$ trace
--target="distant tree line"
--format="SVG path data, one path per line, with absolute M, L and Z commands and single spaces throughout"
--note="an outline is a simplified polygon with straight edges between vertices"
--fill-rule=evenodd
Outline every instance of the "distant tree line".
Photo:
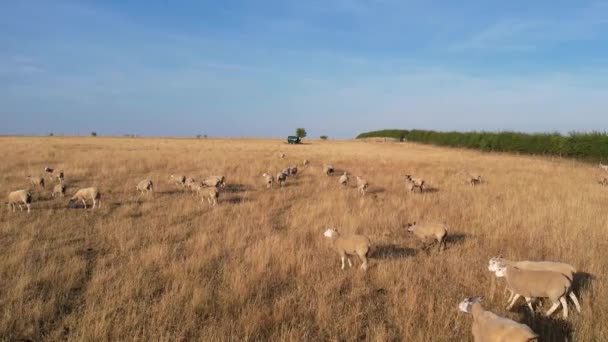
M 572 132 L 567 135 L 563 135 L 559 133 L 538 133 L 532 134 L 517 132 L 443 132 L 423 130 L 385 130 L 360 134 L 357 138 L 374 137 L 390 137 L 399 139 L 403 137 L 409 141 L 435 145 L 440 146 L 469 148 L 484 151 L 511 152 L 538 155 L 552 155 L 594 162 L 608 160 L 608 135 L 604 132 L 592 132 L 588 133 Z

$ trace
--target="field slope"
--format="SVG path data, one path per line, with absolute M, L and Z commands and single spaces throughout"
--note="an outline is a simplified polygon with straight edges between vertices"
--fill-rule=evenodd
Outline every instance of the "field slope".
M 27 187 L 26 174 L 41 175 L 46 164 L 64 171 L 70 195 L 79 187 L 98 186 L 103 193 L 101 210 L 66 209 L 67 199 L 51 199 L 48 189 L 35 192 L 32 214 L 0 210 L 0 340 L 137 340 L 438 341 L 470 341 L 471 317 L 457 311 L 457 303 L 465 297 L 484 294 L 486 308 L 529 325 L 547 341 L 608 341 L 608 288 L 604 283 L 608 268 L 607 218 L 608 190 L 595 183 L 600 171 L 591 166 L 567 160 L 504 155 L 410 144 L 373 144 L 357 141 L 314 141 L 302 146 L 289 146 L 278 140 L 219 140 L 86 138 L 0 138 L 0 191 L 4 193 Z M 571 304 L 570 318 L 530 316 L 523 303 L 507 313 L 502 282 L 494 282 L 487 269 L 487 259 L 498 254 L 515 259 L 540 259 L 570 262 L 583 272 L 583 285 L 578 291 L 583 313 L 579 315 Z M 324 227 L 337 227 L 342 233 L 365 233 L 375 246 L 368 271 L 340 270 L 338 257 L 321 235 Z M 168 182 L 171 173 L 195 176 L 225 174 L 228 185 L 220 196 L 220 205 L 214 209 Z M 412 220 L 446 222 L 450 228 L 447 248 L 443 253 L 419 251 L 417 242 L 400 227 Z M 336 176 L 326 177 L 320 169 L 325 161 L 370 181 L 370 193 L 362 199 L 353 187 L 341 189 Z M 312 163 L 282 189 L 266 190 L 261 173 L 275 172 L 308 158 Z M 432 190 L 423 194 L 407 194 L 401 179 L 406 172 L 426 179 Z M 146 176 L 154 179 L 157 192 L 151 196 L 135 194 L 135 184 Z M 482 173 L 488 183 L 475 188 L 463 184 L 462 170 Z M 286 159 L 278 159 L 275 152 L 285 151 Z

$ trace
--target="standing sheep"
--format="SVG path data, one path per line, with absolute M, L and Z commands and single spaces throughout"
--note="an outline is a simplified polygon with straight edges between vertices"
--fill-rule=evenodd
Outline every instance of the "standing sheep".
M 412 178 L 410 174 L 405 176 L 406 187 L 412 192 L 417 188 L 419 189 L 421 193 L 424 191 L 424 180 L 423 180 L 419 178 Z
M 291 166 L 288 166 L 286 170 L 287 170 L 287 176 L 290 176 L 297 177 L 298 168 L 294 165 L 289 165 Z
M 51 192 L 52 197 L 61 196 L 59 197 L 64 197 L 65 195 L 66 187 L 63 183 L 59 183 L 54 186 L 52 193 Z
M 186 176 L 177 176 L 171 175 L 170 177 L 171 181 L 175 183 L 177 187 L 185 187 L 186 180 Z
M 219 196 L 219 191 L 217 187 L 203 187 L 205 188 L 201 188 L 199 192 L 202 196 L 201 200 L 203 203 L 206 198 L 208 202 L 212 207 L 217 206 L 218 202 Z
M 347 186 L 349 182 L 349 178 L 346 171 L 345 171 L 341 177 L 339 179 L 339 183 L 344 186 Z
M 194 186 L 197 182 L 196 179 L 195 179 L 191 177 L 187 177 L 185 180 L 184 185 L 187 189 L 192 190 L 193 190 L 193 184 Z
M 441 223 L 430 223 L 418 224 L 415 222 L 404 225 L 408 232 L 412 233 L 421 240 L 423 245 L 422 249 L 425 249 L 429 246 L 426 246 L 426 241 L 430 239 L 436 240 L 438 244 L 438 250 L 443 251 L 446 245 L 447 233 L 448 230 L 446 225 Z
M 27 176 L 28 179 L 31 185 L 32 185 L 35 187 L 45 188 L 45 181 L 43 177 L 37 177 Z
M 334 166 L 330 164 L 327 164 L 323 166 L 323 172 L 328 176 L 333 175 L 334 171 Z
M 506 309 L 510 310 L 520 296 L 524 297 L 528 306 L 534 315 L 534 310 L 531 304 L 532 298 L 548 298 L 552 301 L 553 305 L 546 313 L 548 317 L 558 308 L 561 302 L 563 310 L 563 317 L 568 318 L 568 309 L 566 299 L 567 294 L 574 303 L 578 312 L 580 313 L 580 305 L 577 298 L 571 288 L 572 283 L 566 276 L 558 272 L 548 271 L 534 271 L 515 268 L 511 266 L 500 266 L 495 273 L 496 277 L 502 277 L 506 278 L 508 287 L 516 294 L 513 299 Z
M 352 235 L 344 237 L 340 236 L 337 230 L 329 228 L 324 233 L 325 237 L 331 240 L 333 246 L 339 254 L 341 261 L 341 269 L 345 269 L 345 260 L 348 260 L 349 267 L 352 267 L 352 263 L 349 255 L 357 255 L 362 262 L 361 269 L 365 271 L 368 267 L 368 261 L 367 259 L 371 246 L 370 240 L 366 237 L 362 235 Z
M 608 165 L 605 165 L 600 162 L 599 165 L 599 167 L 600 169 L 605 171 L 608 172 Z
M 467 182 L 472 186 L 480 185 L 482 182 L 482 176 L 479 174 L 469 174 L 467 177 Z
M 261 176 L 263 176 L 266 184 L 267 188 L 272 188 L 274 181 L 274 177 L 272 175 L 265 173 Z
M 61 183 L 65 182 L 64 181 L 64 172 L 62 171 L 60 171 L 57 177 L 58 181 Z
M 608 178 L 606 177 L 600 177 L 602 178 L 598 179 L 598 184 L 602 185 L 603 186 L 608 186 Z
M 283 187 L 285 182 L 286 182 L 287 178 L 287 172 L 286 174 L 283 170 L 282 172 L 279 172 L 276 177 L 278 183 L 280 187 Z
M 363 195 L 365 195 L 368 189 L 368 182 L 364 179 L 358 176 L 356 177 L 357 183 L 357 191 Z
M 136 189 L 139 192 L 144 193 L 142 192 L 146 192 L 150 193 L 154 191 L 153 187 L 153 183 L 152 180 L 148 179 L 144 179 L 137 184 Z
M 203 184 L 208 187 L 225 187 L 225 176 L 209 176 L 203 180 Z
M 99 208 L 101 208 L 101 194 L 96 187 L 88 187 L 90 188 L 85 188 L 78 190 L 75 194 L 70 200 L 69 206 L 72 207 L 73 205 L 72 203 L 76 201 L 82 201 L 86 210 L 87 207 L 86 199 L 91 199 L 93 203 L 93 209 L 95 209 L 98 201 L 99 203 Z
M 24 204 L 27 208 L 27 212 L 30 213 L 31 206 L 32 200 L 32 196 L 30 192 L 26 190 L 18 190 L 12 192 L 8 194 L 8 200 L 9 210 L 13 209 L 12 212 L 15 212 L 17 204 L 22 212 L 23 211 L 22 204 Z
M 488 341 L 505 342 L 525 342 L 538 341 L 538 335 L 533 332 L 528 326 L 497 315 L 490 311 L 486 311 L 480 303 L 483 297 L 474 297 L 470 298 L 465 298 L 459 305 L 459 310 L 466 313 L 472 314 L 473 318 L 473 322 L 471 330 L 473 336 L 474 342 L 484 342 Z

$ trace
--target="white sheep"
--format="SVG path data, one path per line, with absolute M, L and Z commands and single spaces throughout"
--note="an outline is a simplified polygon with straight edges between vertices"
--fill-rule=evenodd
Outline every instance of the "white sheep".
M 469 174 L 467 177 L 467 181 L 471 186 L 480 185 L 482 182 L 482 176 L 479 174 Z
M 422 249 L 427 249 L 426 242 L 427 240 L 431 239 L 435 240 L 438 244 L 438 250 L 443 251 L 445 247 L 448 233 L 448 230 L 446 225 L 442 223 L 428 223 L 418 224 L 415 222 L 409 223 L 404 226 L 408 232 L 412 233 L 418 238 L 422 241 L 423 245 Z
M 272 175 L 265 173 L 261 176 L 263 176 L 266 184 L 267 188 L 272 188 L 274 181 L 274 177 Z
M 526 325 L 514 321 L 497 315 L 490 311 L 486 311 L 480 303 L 483 297 L 473 297 L 471 298 L 465 298 L 458 306 L 460 311 L 467 313 L 472 314 L 473 320 L 471 331 L 475 342 L 497 341 L 510 342 L 523 342 L 538 341 L 539 336 Z
M 414 178 L 410 176 L 412 175 L 406 175 L 405 178 L 406 187 L 412 192 L 417 188 L 418 189 L 422 192 L 424 191 L 424 185 L 425 181 L 419 178 Z
M 209 176 L 203 180 L 203 184 L 208 187 L 225 187 L 225 181 L 226 177 L 224 176 Z
M 88 187 L 90 188 L 85 188 L 78 190 L 75 194 L 70 200 L 70 202 L 78 201 L 82 201 L 86 210 L 87 206 L 86 200 L 90 198 L 93 202 L 93 210 L 99 201 L 99 208 L 101 208 L 101 194 L 98 189 L 99 188 L 93 187 Z
M 506 277 L 507 285 L 515 294 L 511 302 L 506 309 L 510 310 L 513 306 L 519 297 L 523 296 L 532 313 L 535 313 L 531 303 L 532 298 L 548 298 L 552 301 L 553 305 L 546 313 L 548 317 L 558 308 L 561 302 L 563 310 L 563 317 L 568 318 L 568 308 L 566 300 L 566 295 L 568 295 L 574 303 L 578 312 L 580 313 L 580 305 L 576 296 L 572 291 L 572 282 L 562 273 L 550 271 L 534 271 L 521 269 L 510 266 L 500 266 L 495 273 L 497 278 Z
M 607 177 L 603 177 L 598 179 L 598 184 L 602 185 L 603 186 L 608 186 L 608 179 Z
M 328 176 L 333 175 L 334 171 L 334 166 L 330 164 L 327 164 L 323 166 L 323 172 Z
M 368 182 L 364 179 L 358 176 L 356 177 L 357 183 L 357 191 L 363 195 L 365 195 L 368 189 Z
M 193 184 L 194 186 L 197 182 L 198 181 L 194 178 L 190 177 L 186 177 L 184 184 L 185 187 L 190 190 L 193 190 Z
M 64 181 L 64 172 L 62 171 L 60 171 L 57 176 L 58 181 L 61 183 L 65 182 Z
M 150 193 L 154 191 L 153 183 L 152 180 L 148 179 L 144 179 L 137 184 L 136 189 L 138 191 L 143 193 L 144 192 L 148 192 Z
M 286 154 L 285 156 L 285 153 L 279 151 L 278 153 L 277 151 L 277 157 L 282 159 L 285 158 Z
M 304 158 L 303 165 L 305 167 L 307 167 L 309 164 L 309 160 L 305 159 Z
M 287 174 L 288 176 L 292 176 L 297 177 L 297 174 L 298 170 L 296 166 L 295 165 L 291 165 L 286 168 Z
M 342 186 L 347 186 L 349 182 L 349 178 L 346 171 L 345 171 L 341 177 L 339 179 L 339 184 L 344 185 Z
M 600 162 L 599 164 L 599 168 L 607 172 L 608 172 L 608 165 L 605 165 Z
M 342 237 L 336 229 L 329 228 L 324 232 L 324 236 L 332 241 L 333 246 L 339 254 L 341 261 L 341 269 L 345 269 L 345 260 L 348 260 L 349 267 L 352 267 L 352 263 L 349 256 L 354 255 L 358 256 L 362 262 L 361 269 L 367 270 L 368 266 L 368 262 L 367 258 L 370 251 L 371 245 L 370 240 L 366 237 L 362 235 L 353 235 Z
M 178 187 L 185 187 L 186 180 L 186 176 L 179 176 L 171 175 L 170 178 Z
M 30 213 L 31 206 L 32 200 L 32 196 L 30 192 L 26 190 L 19 190 L 8 193 L 8 200 L 9 210 L 16 211 L 17 204 L 22 212 L 23 211 L 22 204 L 24 204 L 27 208 L 27 212 Z
M 277 181 L 280 187 L 283 187 L 285 182 L 286 182 L 287 178 L 287 174 L 284 169 L 284 171 L 278 173 L 276 177 Z
M 28 175 L 27 177 L 31 185 L 38 187 L 44 188 L 45 186 L 45 181 L 43 177 L 33 177 Z
M 62 183 L 60 183 L 55 185 L 51 194 L 53 198 L 54 197 L 59 196 L 64 197 L 66 189 L 66 186 Z
M 202 196 L 201 200 L 203 203 L 206 198 L 208 202 L 213 208 L 216 204 L 217 206 L 219 195 L 219 191 L 217 187 L 203 187 L 199 189 L 199 194 Z

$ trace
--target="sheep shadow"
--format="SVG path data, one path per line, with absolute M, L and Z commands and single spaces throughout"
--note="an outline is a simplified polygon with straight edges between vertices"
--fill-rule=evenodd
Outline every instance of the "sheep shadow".
M 367 190 L 367 193 L 372 194 L 382 193 L 385 192 L 385 188 L 382 187 L 372 186 Z
M 450 249 L 452 246 L 456 246 L 464 243 L 465 241 L 469 236 L 469 235 L 461 233 L 457 233 L 451 234 L 448 231 L 448 235 L 445 239 L 446 246 L 446 250 Z
M 227 184 L 224 189 L 225 192 L 230 193 L 236 193 L 245 192 L 252 189 L 248 186 L 243 184 Z
M 424 189 L 420 192 L 423 193 L 435 193 L 439 192 L 439 189 L 438 188 L 430 187 L 424 187 Z
M 524 304 L 519 310 L 523 315 L 522 323 L 528 325 L 535 333 L 539 335 L 539 342 L 566 341 L 571 341 L 572 339 L 573 328 L 570 322 L 559 317 L 548 317 L 541 313 L 532 314 Z
M 375 259 L 393 259 L 411 257 L 415 256 L 417 252 L 416 250 L 411 248 L 403 247 L 393 244 L 388 244 L 384 245 L 380 245 L 373 248 L 372 252 L 369 257 Z
M 590 288 L 595 277 L 592 274 L 584 272 L 578 272 L 574 274 L 574 279 L 572 289 L 572 291 L 576 294 L 580 302 L 581 296 L 581 292 Z
M 252 199 L 240 196 L 233 196 L 228 198 L 222 199 L 220 197 L 219 203 L 225 202 L 224 203 L 236 204 L 252 202 L 254 201 Z

